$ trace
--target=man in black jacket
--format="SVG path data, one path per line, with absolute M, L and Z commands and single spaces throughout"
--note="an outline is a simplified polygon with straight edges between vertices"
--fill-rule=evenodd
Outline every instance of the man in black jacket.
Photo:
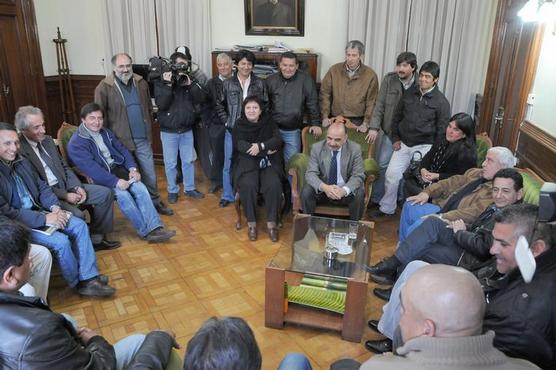
M 445 96 L 439 90 L 437 84 L 440 73 L 439 65 L 431 60 L 423 64 L 419 71 L 418 85 L 414 85 L 405 91 L 397 106 L 392 120 L 391 135 L 394 153 L 387 167 L 385 178 L 385 192 L 380 201 L 380 209 L 369 214 L 373 217 L 394 214 L 397 204 L 398 185 L 414 154 L 419 152 L 424 156 L 430 149 L 435 141 L 440 140 L 445 131 L 450 115 L 450 105 Z
M 5 369 L 31 369 L 38 370 L 63 369 L 67 370 L 126 369 L 165 368 L 172 346 L 179 347 L 175 342 L 175 334 L 168 331 L 153 331 L 146 336 L 135 334 L 124 339 L 114 347 L 94 330 L 84 327 L 76 327 L 74 321 L 71 317 L 55 313 L 38 297 L 24 297 L 18 293 L 18 289 L 28 281 L 31 267 L 29 252 L 30 233 L 27 227 L 3 217 L 0 221 L 0 295 L 0 331 L 3 337 L 0 343 L 0 368 Z
M 63 159 L 60 154 L 52 138 L 46 134 L 43 112 L 38 108 L 31 106 L 23 106 L 18 109 L 15 118 L 15 125 L 20 135 L 20 147 L 19 152 L 30 161 L 40 178 L 48 184 L 53 192 L 58 197 L 62 209 L 69 211 L 75 216 L 85 220 L 85 215 L 79 206 L 86 205 L 93 205 L 93 211 L 90 227 L 91 237 L 95 250 L 116 249 L 122 244 L 117 241 L 110 241 L 105 239 L 105 234 L 112 232 L 113 228 L 113 204 L 114 198 L 109 188 L 92 184 L 83 184 Z
M 486 261 L 490 258 L 489 250 L 492 243 L 492 229 L 494 225 L 494 217 L 505 207 L 520 201 L 522 197 L 523 179 L 520 173 L 515 169 L 502 169 L 496 173 L 493 179 L 492 197 L 493 201 L 477 218 L 473 223 L 467 226 L 461 219 L 454 221 L 449 221 L 434 217 L 429 217 L 421 224 L 404 240 L 400 242 L 394 255 L 386 258 L 371 268 L 371 277 L 374 281 L 392 284 L 398 270 L 402 270 L 409 263 L 414 260 L 420 260 L 431 263 L 440 263 L 460 266 L 470 270 L 479 263 Z
M 284 162 L 286 166 L 289 160 L 295 153 L 299 153 L 301 149 L 300 131 L 304 124 L 304 114 L 306 109 L 309 115 L 310 132 L 318 137 L 322 132 L 320 114 L 318 103 L 318 96 L 315 83 L 307 73 L 299 70 L 299 63 L 296 54 L 292 52 L 285 52 L 280 57 L 279 67 L 280 71 L 267 78 L 265 82 L 267 87 L 269 102 L 269 110 L 275 123 L 278 125 L 284 144 L 283 152 L 284 156 Z
M 195 169 L 193 161 L 197 158 L 194 146 L 193 127 L 196 120 L 196 114 L 194 104 L 199 103 L 204 99 L 203 89 L 198 81 L 192 81 L 187 72 L 181 72 L 174 74 L 170 71 L 163 73 L 160 80 L 156 81 L 154 93 L 156 104 L 159 108 L 158 117 L 161 132 L 160 136 L 163 148 L 164 164 L 168 187 L 168 200 L 171 205 L 177 202 L 179 193 L 179 186 L 176 182 L 177 174 L 177 158 L 179 153 L 181 160 L 185 196 L 197 199 L 205 198 L 203 194 L 196 189 L 195 182 Z M 180 52 L 175 52 L 169 57 L 173 64 L 187 70 L 191 67 L 191 58 Z
M 206 89 L 209 97 L 203 105 L 202 113 L 204 122 L 209 126 L 209 135 L 211 150 L 211 172 L 210 176 L 211 184 L 208 190 L 209 193 L 214 193 L 222 188 L 222 173 L 224 165 L 224 142 L 226 129 L 224 124 L 220 119 L 216 111 L 216 103 L 222 97 L 223 91 L 223 82 L 232 76 L 232 58 L 226 53 L 221 53 L 217 55 L 216 61 L 218 72 L 218 76 L 212 78 L 207 82 Z

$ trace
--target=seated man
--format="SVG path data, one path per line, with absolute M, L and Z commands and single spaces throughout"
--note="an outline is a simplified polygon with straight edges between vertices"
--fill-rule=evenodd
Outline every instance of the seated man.
M 113 346 L 95 331 L 84 327 L 76 328 L 71 317 L 53 312 L 40 298 L 23 296 L 17 292 L 28 280 L 31 268 L 30 249 L 29 244 L 31 236 L 29 230 L 21 224 L 3 218 L 0 222 L 0 284 L 0 330 L 4 338 L 0 342 L 1 363 L 3 369 L 64 369 L 68 370 L 95 369 L 160 369 L 166 366 L 172 346 L 179 347 L 175 342 L 175 333 L 163 331 L 154 331 L 145 336 L 141 334 L 136 334 L 123 339 Z
M 184 370 L 260 370 L 262 362 L 261 354 L 253 332 L 246 322 L 242 318 L 234 317 L 225 317 L 221 319 L 213 317 L 204 322 L 202 326 L 187 344 L 184 363 Z M 277 370 L 312 370 L 311 365 L 305 356 L 299 353 L 291 353 L 286 355 Z
M 58 200 L 48 185 L 35 175 L 30 162 L 26 159 L 18 155 L 19 138 L 13 125 L 6 123 L 0 122 L 0 214 L 21 222 L 31 228 L 31 241 L 49 248 L 58 260 L 62 274 L 70 287 L 77 287 L 78 294 L 92 296 L 113 296 L 115 289 L 107 285 L 107 277 L 99 275 L 96 263 L 96 258 L 86 223 L 77 217 L 70 217 L 71 213 L 62 210 Z M 45 226 L 56 226 L 58 230 L 49 235 L 35 229 Z
M 307 214 L 313 214 L 318 203 L 325 202 L 349 205 L 350 220 L 357 220 L 361 218 L 364 206 L 364 181 L 365 177 L 360 145 L 348 140 L 345 126 L 340 123 L 332 123 L 327 132 L 327 138 L 312 145 L 309 163 L 305 175 L 306 182 L 302 190 L 301 196 L 303 212 Z
M 83 106 L 81 110 L 82 123 L 71 138 L 68 144 L 68 155 L 73 164 L 97 184 L 113 189 L 118 204 L 122 212 L 130 221 L 140 237 L 145 239 L 152 243 L 167 241 L 175 235 L 175 231 L 165 229 L 156 210 L 146 187 L 141 181 L 141 176 L 137 169 L 132 156 L 124 146 L 113 134 L 110 130 L 103 128 L 103 111 L 97 103 L 90 103 Z
M 537 367 L 527 361 L 508 357 L 493 346 L 494 333 L 490 331 L 483 332 L 483 318 L 485 310 L 485 303 L 481 286 L 475 277 L 467 271 L 460 268 L 441 265 L 431 265 L 422 268 L 411 276 L 401 291 L 401 305 L 402 309 L 399 323 L 404 344 L 393 353 L 373 357 L 361 366 L 360 370 L 385 369 L 425 369 L 429 370 L 440 369 L 536 369 Z
M 513 168 L 516 164 L 516 159 L 508 148 L 502 147 L 492 147 L 488 151 L 481 168 L 471 168 L 462 175 L 456 175 L 444 180 L 439 181 L 431 185 L 415 196 L 409 197 L 404 205 L 400 219 L 399 240 L 403 241 L 423 220 L 425 215 L 432 215 L 446 220 L 453 221 L 460 219 L 467 223 L 471 223 L 491 202 L 492 178 L 500 169 Z
M 544 369 L 556 369 L 556 350 L 554 346 L 556 339 L 556 310 L 556 251 L 549 224 L 536 223 L 538 208 L 528 204 L 516 204 L 504 208 L 495 218 L 495 225 L 492 232 L 493 242 L 490 252 L 493 256 L 492 264 L 473 270 L 472 273 L 479 279 L 486 297 L 487 305 L 482 328 L 495 331 L 494 346 L 509 356 L 527 359 Z M 372 330 L 379 331 L 389 339 L 366 342 L 365 347 L 374 352 L 384 352 L 396 347 L 398 339 L 396 329 L 400 321 L 400 307 L 399 294 L 411 275 L 428 263 L 413 260 L 405 269 L 394 285 L 390 301 L 383 308 L 383 314 L 378 324 L 374 319 L 368 322 Z M 536 260 L 537 268 L 531 283 L 524 283 L 517 265 L 515 250 L 520 235 L 530 237 L 530 249 Z M 491 274 L 492 269 L 498 274 Z M 396 342 L 392 345 L 391 338 Z M 462 306 L 467 308 L 467 303 Z
M 492 243 L 492 229 L 494 225 L 494 217 L 505 207 L 521 200 L 522 196 L 523 178 L 517 170 L 507 168 L 497 172 L 493 180 L 492 197 L 493 201 L 473 223 L 467 227 L 461 219 L 454 221 L 448 221 L 434 217 L 429 217 L 407 237 L 404 241 L 400 242 L 394 255 L 383 260 L 369 269 L 373 280 L 380 283 L 393 283 L 398 269 L 403 270 L 408 263 L 414 260 L 420 260 L 431 263 L 440 263 L 460 266 L 469 270 L 490 258 L 489 250 Z
M 32 106 L 19 107 L 15 117 L 15 125 L 20 135 L 20 154 L 29 160 L 42 180 L 46 182 L 59 200 L 62 209 L 69 211 L 75 216 L 85 220 L 85 216 L 79 205 L 93 205 L 93 211 L 90 227 L 91 237 L 95 250 L 116 249 L 122 244 L 117 241 L 110 241 L 105 239 L 105 234 L 112 232 L 113 228 L 113 195 L 109 188 L 91 184 L 82 184 L 73 171 L 66 163 L 61 156 L 56 145 L 51 137 L 45 134 L 44 116 L 40 109 Z

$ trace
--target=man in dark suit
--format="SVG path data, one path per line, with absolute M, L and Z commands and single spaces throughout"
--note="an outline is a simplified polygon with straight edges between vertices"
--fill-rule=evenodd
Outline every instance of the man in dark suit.
M 328 128 L 326 140 L 321 141 L 312 145 L 310 159 L 305 176 L 306 183 L 303 188 L 301 198 L 304 213 L 313 214 L 317 203 L 324 202 L 337 203 L 349 205 L 350 219 L 357 220 L 361 218 L 364 205 L 364 169 L 360 145 L 348 140 L 344 125 L 340 123 L 334 123 Z
M 59 200 L 62 208 L 70 212 L 78 218 L 85 219 L 85 215 L 79 206 L 86 205 L 93 205 L 90 229 L 92 242 L 95 250 L 115 249 L 122 245 L 117 241 L 109 241 L 104 238 L 105 234 L 113 231 L 113 196 L 111 190 L 103 186 L 82 183 L 72 170 L 62 158 L 52 138 L 45 134 L 44 116 L 40 109 L 32 106 L 24 106 L 19 108 L 15 118 L 15 125 L 20 135 L 20 147 L 19 152 L 30 161 L 42 180 L 47 183 Z

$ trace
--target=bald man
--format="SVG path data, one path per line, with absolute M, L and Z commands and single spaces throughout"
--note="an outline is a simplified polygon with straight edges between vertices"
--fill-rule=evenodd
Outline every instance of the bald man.
M 348 205 L 351 220 L 357 220 L 361 218 L 364 206 L 364 180 L 365 176 L 361 151 L 359 144 L 349 141 L 345 127 L 342 123 L 334 123 L 328 127 L 325 140 L 312 144 L 309 163 L 305 175 L 306 182 L 303 188 L 301 196 L 303 212 L 307 214 L 313 214 L 318 203 L 332 203 Z
M 410 370 L 427 369 L 498 369 L 502 370 L 537 369 L 536 366 L 524 360 L 510 358 L 493 347 L 494 332 L 490 331 L 482 333 L 483 318 L 486 305 L 482 288 L 477 279 L 469 272 L 461 268 L 443 265 L 428 265 L 415 272 L 409 279 L 401 291 L 401 307 L 400 328 L 404 345 L 397 349 L 396 354 L 390 353 L 375 356 L 361 366 L 360 370 L 385 369 Z

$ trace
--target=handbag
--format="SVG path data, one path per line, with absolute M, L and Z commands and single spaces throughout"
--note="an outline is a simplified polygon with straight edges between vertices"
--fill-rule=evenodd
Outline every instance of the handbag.
M 420 151 L 413 152 L 413 154 L 408 167 L 403 175 L 404 183 L 404 197 L 407 197 L 415 195 L 419 193 L 428 186 L 431 184 L 422 180 L 420 171 L 421 169 L 421 163 L 423 156 Z

